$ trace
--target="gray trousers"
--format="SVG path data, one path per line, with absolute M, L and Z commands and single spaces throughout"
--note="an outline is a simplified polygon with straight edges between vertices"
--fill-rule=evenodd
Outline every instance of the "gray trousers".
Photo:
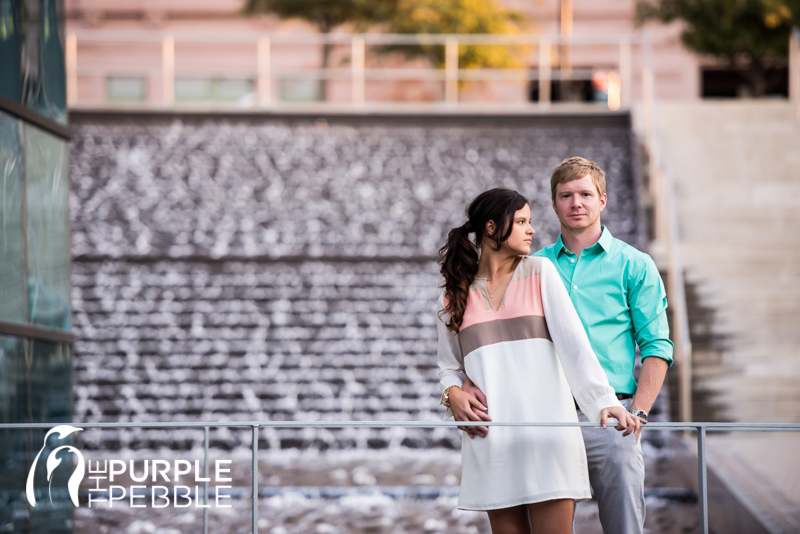
M 623 437 L 622 433 L 610 427 L 606 429 L 592 428 L 582 428 L 588 462 L 590 483 L 598 504 L 600 521 L 605 534 L 643 534 L 645 516 L 644 479 L 645 471 L 641 443 L 636 441 L 633 434 Z M 588 422 L 587 417 L 578 409 L 579 422 Z M 627 410 L 630 406 L 632 399 L 620 401 Z

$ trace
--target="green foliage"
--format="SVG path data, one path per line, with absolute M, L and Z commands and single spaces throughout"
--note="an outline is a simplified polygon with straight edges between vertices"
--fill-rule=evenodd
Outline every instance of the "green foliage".
M 321 31 L 327 33 L 337 26 L 347 23 L 361 24 L 379 22 L 386 18 L 396 0 L 247 0 L 245 7 L 245 13 L 251 14 L 264 13 L 271 13 L 283 18 L 299 18 L 310 22 L 318 26 Z
M 398 0 L 397 8 L 388 24 L 388 32 L 395 33 L 447 34 L 509 34 L 520 33 L 519 24 L 522 20 L 521 15 L 503 8 L 494 0 Z M 461 45 L 459 49 L 459 68 L 509 68 L 518 66 L 519 47 L 499 46 L 469 46 Z M 410 47 L 404 51 L 408 54 L 421 54 L 427 56 L 439 67 L 445 62 L 443 46 Z
M 637 20 L 639 24 L 652 20 L 668 23 L 678 20 L 683 22 L 685 26 L 681 34 L 682 41 L 690 50 L 719 59 L 729 66 L 740 70 L 750 84 L 755 95 L 763 94 L 764 79 L 764 68 L 784 63 L 788 53 L 788 43 L 792 26 L 800 25 L 800 0 L 637 0 Z
M 323 33 L 343 24 L 351 24 L 358 30 L 370 25 L 379 25 L 390 33 L 436 34 L 449 33 L 505 34 L 519 32 L 518 23 L 522 20 L 521 16 L 500 6 L 496 0 L 247 0 L 245 13 L 272 13 L 282 18 L 299 18 L 315 24 Z M 459 68 L 483 67 L 504 68 L 516 66 L 519 50 L 508 46 L 459 46 Z M 444 46 L 439 46 L 386 47 L 402 51 L 408 55 L 426 55 L 435 65 L 440 66 L 444 64 Z

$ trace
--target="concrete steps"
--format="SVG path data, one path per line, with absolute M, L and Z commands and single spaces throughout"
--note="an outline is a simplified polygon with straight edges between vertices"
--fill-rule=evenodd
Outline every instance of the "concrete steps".
M 694 350 L 694 418 L 698 420 L 800 423 L 800 218 L 796 206 L 800 185 L 797 174 L 800 163 L 800 125 L 793 120 L 791 104 L 781 101 L 662 103 L 659 117 L 664 151 L 676 183 L 681 253 L 689 290 L 687 297 Z M 709 462 L 740 505 L 748 507 L 767 532 L 797 532 L 800 525 L 800 465 L 795 454 L 800 445 L 800 432 L 768 433 L 733 432 L 709 437 Z

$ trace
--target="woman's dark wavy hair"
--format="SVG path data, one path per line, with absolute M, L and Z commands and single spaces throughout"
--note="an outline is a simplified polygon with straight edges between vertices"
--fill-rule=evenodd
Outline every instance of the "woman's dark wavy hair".
M 462 323 L 467 301 L 468 292 L 477 272 L 479 259 L 478 247 L 486 236 L 492 241 L 494 250 L 500 250 L 501 245 L 511 235 L 513 218 L 516 211 L 522 209 L 528 202 L 526 198 L 516 191 L 503 188 L 495 188 L 479 194 L 466 209 L 467 221 L 464 225 L 451 229 L 446 244 L 439 249 L 439 261 L 444 282 L 445 307 L 439 312 L 440 316 L 446 312 L 452 318 L 446 325 L 448 329 L 458 332 Z M 493 221 L 497 230 L 491 237 L 485 234 L 487 221 Z M 472 233 L 476 234 L 473 242 L 468 236 Z

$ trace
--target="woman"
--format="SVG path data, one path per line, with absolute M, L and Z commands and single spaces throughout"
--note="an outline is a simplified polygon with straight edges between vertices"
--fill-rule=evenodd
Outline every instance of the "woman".
M 468 222 L 450 231 L 446 244 L 439 251 L 445 291 L 439 301 L 438 358 L 442 402 L 459 422 L 481 420 L 476 411 L 486 408 L 459 388 L 468 378 L 484 392 L 494 421 L 545 422 L 577 422 L 575 401 L 591 419 L 605 424 L 608 416 L 619 419 L 619 429 L 631 434 L 637 422 L 620 404 L 594 354 L 581 323 L 555 267 L 545 258 L 529 257 L 533 233 L 529 204 L 521 194 L 507 189 L 492 189 L 477 196 L 467 209 Z M 493 534 L 526 532 L 570 533 L 574 502 L 590 498 L 587 464 L 582 435 L 578 427 L 495 427 L 478 439 L 462 441 L 462 477 L 458 508 L 488 511 Z

